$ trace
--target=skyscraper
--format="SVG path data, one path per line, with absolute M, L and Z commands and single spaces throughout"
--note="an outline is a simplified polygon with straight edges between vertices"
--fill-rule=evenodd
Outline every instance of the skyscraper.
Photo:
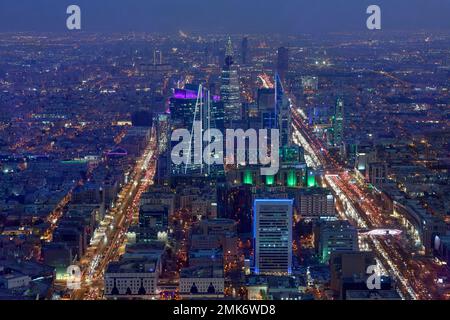
M 274 77 L 275 83 L 275 88 L 264 88 L 258 89 L 257 103 L 261 118 L 261 124 L 263 128 L 270 129 L 280 129 L 280 146 L 290 146 L 291 126 L 291 119 L 289 105 L 290 107 L 289 101 L 286 96 L 284 90 L 281 79 L 278 73 Z
M 284 80 L 287 73 L 289 69 L 289 51 L 288 49 L 284 47 L 280 47 L 279 49 L 278 47 L 277 62 L 277 71 L 279 74 L 282 80 Z
M 333 119 L 333 135 L 334 145 L 339 147 L 342 143 L 344 138 L 344 107 L 344 103 L 342 98 L 338 98 L 336 102 L 335 109 L 335 111 Z
M 273 129 L 277 128 L 276 112 L 275 105 L 275 97 L 276 97 L 274 88 L 260 88 L 257 92 L 257 105 L 261 120 L 261 127 L 268 129 Z
M 285 199 L 255 199 L 254 204 L 254 224 L 253 228 L 254 238 L 254 244 L 255 274 L 290 274 L 292 265 L 292 224 L 293 200 Z
M 242 50 L 241 52 L 242 64 L 245 65 L 248 63 L 249 55 L 248 38 L 246 37 L 244 37 L 242 41 L 241 50 Z
M 199 123 L 201 127 L 201 134 L 208 129 L 220 125 L 221 119 L 215 117 L 220 117 L 220 113 L 216 110 L 220 104 L 217 97 L 211 97 L 210 92 L 201 85 L 186 85 L 186 89 L 175 89 L 172 97 L 170 100 L 170 112 L 171 124 L 173 128 L 189 130 L 193 136 L 194 123 Z M 203 163 L 195 163 L 195 153 L 202 152 L 203 147 L 196 151 L 193 138 L 191 138 L 191 161 L 187 164 L 178 164 L 171 163 L 171 171 L 172 175 L 184 174 L 203 174 L 209 171 L 210 167 L 204 168 Z M 172 147 L 178 143 L 178 141 L 171 141 Z M 203 172 L 204 169 L 208 171 Z
M 172 124 L 180 128 L 184 128 L 191 129 L 195 112 L 198 107 L 198 103 L 197 98 L 198 94 L 195 90 L 181 89 L 175 89 L 173 95 L 170 99 L 170 116 Z
M 223 67 L 221 78 L 221 98 L 223 102 L 224 106 L 224 119 L 225 127 L 229 127 L 232 122 L 235 121 L 240 120 L 242 116 L 241 111 L 242 106 L 240 99 L 240 91 L 238 75 L 236 66 L 234 65 L 233 54 L 233 49 L 231 39 L 230 37 L 227 44 L 226 51 L 225 63 Z
M 277 126 L 280 131 L 280 146 L 287 146 L 290 144 L 291 128 L 291 120 L 289 106 L 289 101 L 285 95 L 282 83 L 279 74 L 275 74 L 275 102 L 276 108 L 275 113 L 276 111 Z

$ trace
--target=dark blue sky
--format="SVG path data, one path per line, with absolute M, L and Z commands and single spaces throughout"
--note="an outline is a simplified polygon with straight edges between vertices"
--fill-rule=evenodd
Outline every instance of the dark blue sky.
M 207 31 L 257 33 L 301 33 L 341 31 L 365 31 L 366 12 L 367 5 L 378 4 L 382 10 L 382 30 L 417 30 L 422 29 L 450 31 L 450 0 L 241 0 L 0 0 L 0 31 L 65 31 L 66 9 L 69 4 L 78 4 L 82 10 L 82 27 L 84 31 L 147 31 L 151 32 L 184 30 L 191 31 Z

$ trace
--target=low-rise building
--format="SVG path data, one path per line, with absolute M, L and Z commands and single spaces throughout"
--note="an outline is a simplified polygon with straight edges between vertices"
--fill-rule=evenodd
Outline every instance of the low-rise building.
M 105 289 L 104 294 L 107 299 L 147 299 L 153 297 L 157 294 L 157 285 L 159 270 L 159 261 L 156 259 L 147 259 L 132 260 L 122 260 L 124 261 L 110 263 L 105 273 Z
M 215 299 L 224 297 L 224 282 L 225 282 L 223 270 L 223 266 L 210 266 L 206 267 L 195 267 L 185 268 L 181 270 L 180 276 L 179 291 L 181 296 L 186 299 L 200 299 L 213 298 Z

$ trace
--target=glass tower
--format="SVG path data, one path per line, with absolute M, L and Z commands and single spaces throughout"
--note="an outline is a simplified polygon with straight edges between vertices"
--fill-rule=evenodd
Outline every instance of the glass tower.
M 224 121 L 225 127 L 228 127 L 233 121 L 240 120 L 242 117 L 241 109 L 242 107 L 240 99 L 240 89 L 237 69 L 234 64 L 233 55 L 233 49 L 231 39 L 229 37 L 226 49 L 226 54 L 225 63 L 222 70 L 221 79 L 221 98 L 223 103 L 224 109 Z
M 254 256 L 255 262 L 255 274 L 291 274 L 292 264 L 292 238 L 293 200 L 285 199 L 255 199 L 254 204 L 254 231 L 253 229 L 255 246 Z
M 335 108 L 335 112 L 333 121 L 334 143 L 335 146 L 339 146 L 342 144 L 343 140 L 343 133 L 344 111 L 344 103 L 342 98 L 338 98 L 336 102 Z

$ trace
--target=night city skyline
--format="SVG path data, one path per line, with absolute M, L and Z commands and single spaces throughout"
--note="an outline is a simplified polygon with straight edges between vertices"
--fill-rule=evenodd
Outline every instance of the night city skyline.
M 173 317 L 209 318 L 254 315 L 283 320 L 305 301 L 344 300 L 450 300 L 450 1 L 437 0 L 323 1 L 292 0 L 276 1 L 200 0 L 18 1 L 2 0 L 0 4 L 0 300 L 92 300 L 112 302 L 138 300 Z

